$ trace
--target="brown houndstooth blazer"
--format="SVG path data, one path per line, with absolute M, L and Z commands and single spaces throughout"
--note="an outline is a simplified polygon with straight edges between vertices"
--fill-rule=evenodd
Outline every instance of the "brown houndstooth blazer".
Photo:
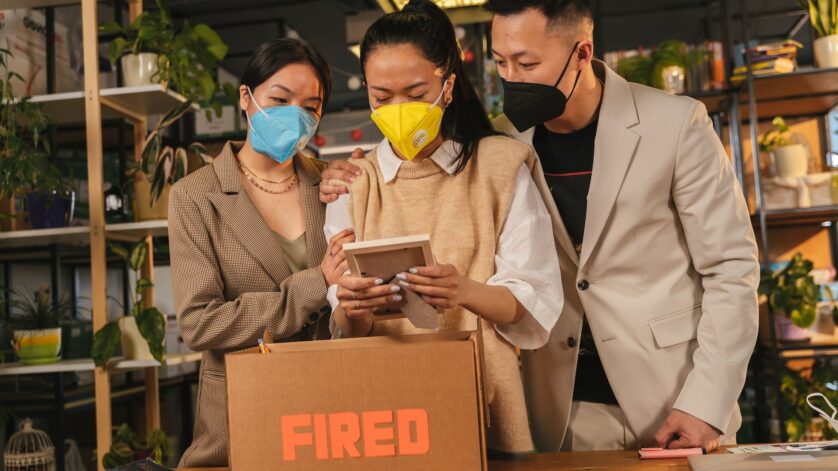
M 302 339 L 328 333 L 329 308 L 326 299 L 326 283 L 319 267 L 327 247 L 323 234 L 325 207 L 318 199 L 318 186 L 323 163 L 303 157 L 294 157 L 306 219 L 308 266 L 312 268 L 291 274 L 272 233 L 242 187 L 234 154 L 243 144 L 228 142 L 212 164 L 192 173 L 171 188 L 169 207 L 169 230 L 173 292 L 181 335 L 191 349 L 203 352 L 199 381 L 193 442 L 180 461 L 182 467 L 226 466 L 228 462 L 228 434 L 224 353 L 255 346 L 267 328 L 274 339 Z

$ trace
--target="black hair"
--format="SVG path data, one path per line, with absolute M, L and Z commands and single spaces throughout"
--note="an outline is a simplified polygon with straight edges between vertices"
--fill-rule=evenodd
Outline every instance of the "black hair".
M 361 44 L 360 59 L 363 69 L 370 54 L 381 46 L 407 44 L 415 46 L 425 58 L 443 70 L 443 78 L 447 79 L 453 73 L 456 77 L 451 103 L 447 107 L 441 123 L 441 133 L 443 138 L 453 140 L 461 145 L 455 173 L 461 172 L 478 149 L 480 140 L 485 137 L 499 134 L 494 130 L 478 96 L 466 73 L 453 25 L 445 13 L 430 0 L 411 0 L 401 11 L 388 14 L 381 17 L 368 29 Z
M 279 70 L 288 65 L 297 63 L 310 64 L 314 69 L 319 81 L 323 99 L 322 108 L 325 111 L 332 87 L 331 69 L 322 54 L 314 47 L 297 39 L 287 38 L 278 38 L 262 44 L 252 54 L 241 78 L 240 84 L 249 87 L 251 91 L 266 81 Z
M 565 27 L 580 24 L 587 24 L 592 30 L 593 24 L 593 17 L 592 12 L 587 1 L 583 0 L 488 0 L 484 6 L 487 11 L 497 15 L 514 15 L 530 9 L 535 9 L 541 12 L 547 19 L 550 27 Z

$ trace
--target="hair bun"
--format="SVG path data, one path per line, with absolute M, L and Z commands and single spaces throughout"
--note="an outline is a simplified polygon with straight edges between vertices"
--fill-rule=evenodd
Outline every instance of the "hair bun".
M 430 0 L 410 0 L 406 6 L 401 10 L 404 12 L 425 15 L 429 17 L 438 24 L 447 26 L 446 30 L 450 29 L 453 35 L 454 26 L 450 19 L 443 9 L 439 7 L 436 3 Z

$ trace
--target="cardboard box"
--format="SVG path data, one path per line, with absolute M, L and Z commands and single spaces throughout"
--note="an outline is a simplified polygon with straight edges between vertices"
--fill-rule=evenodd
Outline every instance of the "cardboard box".
M 269 344 L 270 353 L 260 353 L 256 348 L 226 355 L 229 432 L 229 458 L 232 471 L 274 469 L 316 471 L 335 470 L 391 471 L 438 470 L 476 471 L 486 469 L 483 397 L 478 334 L 472 332 L 447 332 L 397 337 L 383 337 L 276 344 Z

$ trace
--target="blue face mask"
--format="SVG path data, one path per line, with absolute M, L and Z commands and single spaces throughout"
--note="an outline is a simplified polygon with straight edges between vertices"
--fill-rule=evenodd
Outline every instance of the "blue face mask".
M 252 93 L 248 87 L 248 93 L 259 111 L 252 117 L 248 117 L 250 132 L 250 142 L 254 150 L 280 163 L 284 162 L 304 148 L 316 132 L 319 121 L 310 112 L 300 107 L 291 105 L 281 106 L 275 106 L 265 109 L 258 105 Z

